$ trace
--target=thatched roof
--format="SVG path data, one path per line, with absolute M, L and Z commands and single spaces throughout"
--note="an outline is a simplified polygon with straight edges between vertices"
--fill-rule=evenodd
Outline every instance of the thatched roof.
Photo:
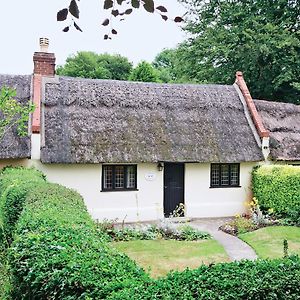
M 17 158 L 23 158 L 30 157 L 30 137 L 19 137 L 16 131 L 16 127 L 12 127 L 0 142 L 0 159 Z M 0 89 L 5 86 L 16 89 L 17 95 L 16 100 L 21 103 L 26 103 L 30 100 L 31 96 L 31 75 L 0 75 Z
M 222 85 L 187 85 L 142 83 L 61 77 L 55 82 L 45 83 L 44 108 L 44 120 L 45 140 L 41 155 L 43 163 L 90 163 L 113 162 L 155 162 L 159 161 L 178 162 L 231 162 L 258 161 L 262 159 L 261 151 L 257 144 L 245 117 L 242 104 L 234 87 Z
M 272 160 L 284 160 L 295 161 L 300 160 L 300 106 L 292 104 L 259 100 L 255 100 L 255 104 L 262 118 L 264 125 L 270 132 L 270 147 Z

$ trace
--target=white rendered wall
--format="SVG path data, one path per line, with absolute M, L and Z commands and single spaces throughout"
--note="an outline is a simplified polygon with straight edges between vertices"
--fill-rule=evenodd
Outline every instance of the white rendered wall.
M 194 163 L 192 164 L 185 164 L 185 198 L 186 216 L 192 218 L 221 217 L 232 216 L 246 212 L 246 207 L 245 202 L 251 200 L 251 174 L 252 168 L 257 164 L 253 163 L 240 163 L 240 187 L 224 188 L 210 188 L 210 163 Z
M 137 169 L 137 191 L 101 192 L 101 182 L 102 168 L 101 164 L 42 164 L 39 159 L 40 135 L 32 135 L 32 160 L 16 160 L 0 161 L 0 167 L 7 165 L 16 165 L 33 166 L 45 173 L 50 182 L 55 182 L 76 190 L 83 196 L 88 209 L 93 218 L 101 220 L 106 219 L 118 219 L 118 222 L 129 222 L 155 220 L 163 218 L 163 171 L 158 171 L 157 164 L 143 163 L 138 164 Z M 251 172 L 256 163 L 240 163 L 240 188 L 210 188 L 210 163 L 187 163 L 185 166 L 185 198 L 186 216 L 191 218 L 218 217 L 232 216 L 238 213 L 240 214 L 246 211 L 245 202 L 251 200 Z
M 82 195 L 85 200 L 88 210 L 94 219 L 102 220 L 105 219 L 118 219 L 118 222 L 130 222 L 154 220 L 163 218 L 163 172 L 159 172 L 155 164 L 138 164 L 137 169 L 137 191 L 101 192 L 101 182 L 102 168 L 100 164 L 42 164 L 37 160 L 31 160 L 30 165 L 35 167 L 45 173 L 49 182 L 55 182 L 76 190 Z M 146 178 L 150 173 L 153 180 L 149 181 Z

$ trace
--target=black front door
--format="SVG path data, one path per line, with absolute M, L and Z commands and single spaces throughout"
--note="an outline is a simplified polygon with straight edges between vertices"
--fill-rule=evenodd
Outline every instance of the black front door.
M 169 217 L 180 204 L 184 204 L 184 163 L 164 163 L 164 213 L 165 217 Z M 180 215 L 183 216 L 183 213 Z

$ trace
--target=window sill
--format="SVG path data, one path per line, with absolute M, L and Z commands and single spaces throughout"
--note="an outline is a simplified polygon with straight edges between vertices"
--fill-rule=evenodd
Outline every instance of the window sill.
M 211 189 L 215 189 L 216 187 L 216 189 L 223 188 L 241 188 L 240 184 L 239 186 L 210 186 Z
M 112 190 L 102 190 L 99 192 L 126 192 L 139 191 L 139 189 L 116 189 Z

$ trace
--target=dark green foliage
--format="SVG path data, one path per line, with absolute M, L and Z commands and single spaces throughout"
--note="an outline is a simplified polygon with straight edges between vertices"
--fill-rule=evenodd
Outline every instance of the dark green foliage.
M 113 295 L 109 299 L 130 300 L 128 299 L 141 300 L 155 299 L 168 300 L 179 299 L 216 300 L 220 299 L 224 300 L 243 299 L 267 299 L 271 300 L 278 299 L 293 300 L 299 298 L 300 280 L 300 261 L 298 257 L 292 257 L 285 259 L 269 260 L 247 261 L 218 264 L 211 266 L 202 266 L 195 270 L 187 270 L 183 272 L 171 272 L 166 278 L 162 278 L 149 284 L 139 284 L 129 289 L 124 289 Z
M 132 65 L 127 58 L 120 55 L 101 54 L 97 54 L 93 52 L 81 51 L 83 52 L 79 52 L 74 56 L 68 57 L 64 66 L 59 66 L 57 69 L 57 74 L 66 76 L 87 78 L 100 79 L 128 80 L 130 74 L 132 70 Z
M 132 72 L 129 78 L 129 80 L 133 81 L 148 82 L 159 82 L 159 79 L 157 71 L 154 69 L 152 65 L 145 61 L 143 61 L 138 64 L 138 65 Z
M 288 218 L 297 223 L 300 224 L 300 167 L 298 166 L 281 166 L 264 166 L 254 169 L 253 174 L 253 192 L 256 199 L 257 199 L 261 209 L 266 212 L 271 208 L 276 216 Z
M 13 294 L 13 299 L 103 299 L 112 292 L 128 286 L 137 280 L 149 280 L 144 271 L 126 256 L 107 246 L 102 236 L 97 232 L 95 224 L 90 217 L 80 195 L 76 192 L 59 185 L 36 181 L 36 176 L 29 177 L 23 176 L 27 172 L 37 172 L 33 170 L 22 170 L 11 170 L 1 175 L 1 182 L 14 182 L 15 178 L 21 178 L 31 186 L 31 190 L 26 194 L 22 210 L 13 235 L 14 239 L 8 253 L 8 260 L 12 274 Z M 4 192 L 1 197 L 6 197 Z
M 188 25 L 185 29 L 192 36 L 187 42 L 181 45 L 179 53 L 182 61 L 182 69 L 189 78 L 195 79 L 199 82 L 220 83 L 233 84 L 235 72 L 239 70 L 244 72 L 245 78 L 253 97 L 257 99 L 275 100 L 300 104 L 300 41 L 299 30 L 300 0 L 254 0 L 217 1 L 195 0 L 180 0 L 188 5 L 190 15 Z
M 16 169 L 12 168 L 6 168 L 1 172 L 0 183 L 0 241 L 4 244 L 10 244 L 12 240 L 12 236 L 15 226 L 23 207 L 24 202 L 29 191 L 33 189 L 36 185 L 41 184 L 45 182 L 45 178 L 43 174 L 37 170 L 31 169 L 20 168 Z

